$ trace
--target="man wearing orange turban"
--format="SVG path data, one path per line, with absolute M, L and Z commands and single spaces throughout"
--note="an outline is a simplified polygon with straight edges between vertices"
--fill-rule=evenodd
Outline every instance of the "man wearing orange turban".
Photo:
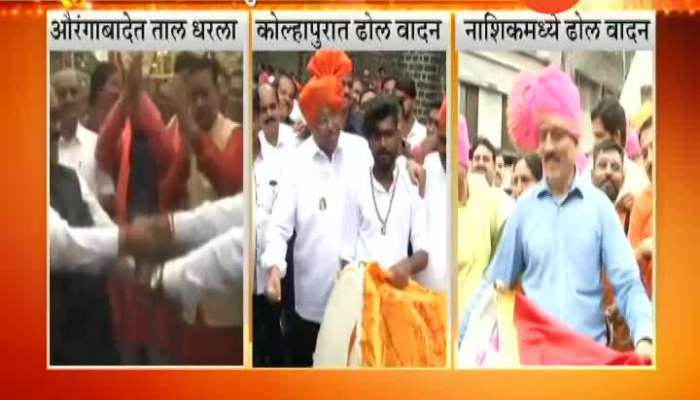
M 352 72 L 352 63 L 343 51 L 321 50 L 312 57 L 307 68 L 311 77 L 300 93 L 299 103 L 311 135 L 289 156 L 289 164 L 283 167 L 278 196 L 265 233 L 265 248 L 261 258 L 262 268 L 268 272 L 265 294 L 271 302 L 281 301 L 281 279 L 286 273 L 287 240 L 296 232 L 293 253 L 295 307 L 288 320 L 288 340 L 292 366 L 311 366 L 320 323 L 339 267 L 343 212 L 347 191 L 357 171 L 366 171 L 374 163 L 367 141 L 359 136 L 342 132 L 345 101 L 342 78 Z
M 295 231 L 296 237 L 293 251 L 295 308 L 289 318 L 289 341 L 292 364 L 296 366 L 311 366 L 320 322 L 340 264 L 340 250 L 343 214 L 347 191 L 359 170 L 365 173 L 373 164 L 373 158 L 366 139 L 342 131 L 346 118 L 346 102 L 343 81 L 352 72 L 352 62 L 342 50 L 320 50 L 310 59 L 307 69 L 311 78 L 301 90 L 299 104 L 311 134 L 289 157 L 289 164 L 284 167 L 277 199 L 265 235 L 265 248 L 261 258 L 262 268 L 269 273 L 265 291 L 270 302 L 281 301 L 280 281 L 286 272 L 287 241 Z M 413 183 L 423 179 L 424 169 L 415 163 L 408 163 L 403 156 L 396 159 L 400 169 L 406 167 Z

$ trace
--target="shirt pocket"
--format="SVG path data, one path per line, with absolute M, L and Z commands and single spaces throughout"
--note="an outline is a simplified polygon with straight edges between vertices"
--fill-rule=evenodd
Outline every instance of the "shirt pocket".
M 595 293 L 601 290 L 601 286 L 600 276 L 601 270 L 600 248 L 601 240 L 601 233 L 599 227 L 577 225 L 569 230 L 566 247 L 566 257 L 569 270 L 570 284 L 580 293 Z

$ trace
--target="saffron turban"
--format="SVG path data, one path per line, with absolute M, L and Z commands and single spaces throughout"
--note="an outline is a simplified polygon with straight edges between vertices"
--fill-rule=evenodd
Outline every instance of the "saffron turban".
M 548 119 L 553 119 L 563 124 L 568 131 L 579 141 L 582 131 L 581 123 L 582 114 L 579 90 L 567 75 L 555 66 L 551 66 L 538 73 L 524 72 L 518 77 L 508 98 L 507 111 L 507 122 L 509 132 L 514 142 L 521 151 L 533 151 L 539 146 L 538 128 L 542 122 Z
M 312 127 L 317 125 L 320 112 L 322 108 L 327 107 L 332 111 L 338 113 L 342 111 L 344 104 L 344 89 L 341 79 L 352 72 L 352 62 L 343 51 L 331 50 L 320 50 L 308 61 L 307 70 L 312 77 L 302 89 L 299 98 L 299 105 L 306 121 Z

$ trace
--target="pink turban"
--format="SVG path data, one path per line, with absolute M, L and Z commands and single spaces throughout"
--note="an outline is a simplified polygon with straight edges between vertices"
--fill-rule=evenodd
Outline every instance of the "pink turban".
M 625 151 L 630 158 L 634 159 L 641 154 L 641 149 L 638 134 L 638 130 L 634 128 L 628 119 L 627 125 Z
M 533 151 L 539 146 L 538 126 L 547 118 L 553 118 L 564 124 L 567 130 L 578 140 L 582 131 L 581 125 L 582 115 L 580 96 L 578 89 L 568 76 L 558 68 L 553 65 L 538 73 L 524 72 L 518 77 L 508 98 L 507 113 L 507 121 L 509 132 L 518 148 L 522 151 Z

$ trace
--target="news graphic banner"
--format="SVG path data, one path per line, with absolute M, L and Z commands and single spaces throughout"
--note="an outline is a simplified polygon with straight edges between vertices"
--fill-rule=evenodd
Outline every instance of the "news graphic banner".
M 66 11 L 51 11 L 47 13 L 48 35 L 48 45 L 53 50 L 63 50 L 80 51 L 108 49 L 116 51 L 197 50 L 203 49 L 215 51 L 243 51 L 247 43 L 248 17 L 247 12 L 218 11 Z
M 534 50 L 652 50 L 655 42 L 655 13 L 646 11 L 604 12 L 589 12 L 571 11 L 558 14 L 542 14 L 533 12 L 494 11 L 456 13 L 456 43 L 459 50 L 507 50 L 511 49 Z
M 426 50 L 448 49 L 450 41 L 450 25 L 448 13 L 361 11 L 324 12 L 320 11 L 255 11 L 254 15 L 253 38 L 254 51 L 312 51 L 324 48 L 333 48 L 354 51 L 379 51 Z

